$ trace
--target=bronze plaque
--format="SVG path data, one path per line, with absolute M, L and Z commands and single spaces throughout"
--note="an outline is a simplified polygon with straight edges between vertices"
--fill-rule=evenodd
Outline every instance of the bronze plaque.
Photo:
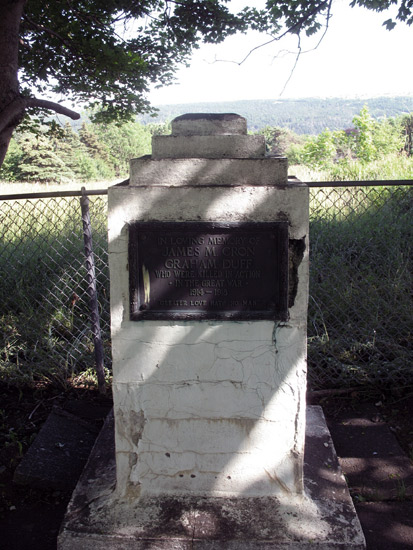
M 226 223 L 188 222 L 173 223 L 165 222 L 137 222 L 130 225 L 129 240 L 129 258 L 131 313 L 131 320 L 152 319 L 267 319 L 286 320 L 288 311 L 288 222 Z

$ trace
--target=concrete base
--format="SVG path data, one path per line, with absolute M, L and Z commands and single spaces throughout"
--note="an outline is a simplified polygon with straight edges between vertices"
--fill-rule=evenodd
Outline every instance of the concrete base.
M 308 407 L 304 474 L 305 478 L 306 498 L 293 495 L 283 501 L 274 497 L 223 498 L 191 497 L 142 498 L 137 501 L 118 499 L 115 490 L 115 463 L 113 443 L 113 419 L 109 418 L 99 437 L 86 467 L 72 496 L 58 540 L 58 550 L 193 550 L 234 550 L 283 549 L 363 550 L 365 546 L 364 537 L 336 456 L 334 448 L 320 407 Z

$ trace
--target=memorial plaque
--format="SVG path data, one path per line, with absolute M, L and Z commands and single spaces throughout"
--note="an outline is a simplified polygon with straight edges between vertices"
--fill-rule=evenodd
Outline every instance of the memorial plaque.
M 129 259 L 131 314 L 131 320 L 152 319 L 267 319 L 286 320 L 288 311 L 288 222 L 264 222 L 236 224 L 227 223 L 189 222 L 176 223 L 162 222 L 138 222 L 130 225 L 129 242 Z

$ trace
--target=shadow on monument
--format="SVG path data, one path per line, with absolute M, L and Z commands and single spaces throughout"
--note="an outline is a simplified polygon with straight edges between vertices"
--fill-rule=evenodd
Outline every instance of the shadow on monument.
M 95 489 L 83 480 L 85 494 L 75 493 L 60 539 L 60 549 L 74 549 L 82 531 L 81 549 L 95 548 L 96 533 L 107 538 L 114 548 L 130 549 L 193 548 L 212 549 L 295 548 L 325 541 L 329 548 L 365 548 L 354 518 L 351 526 L 340 518 L 352 508 L 342 477 L 336 474 L 326 481 L 340 492 L 334 502 L 312 498 L 316 493 L 309 477 L 321 473 L 307 468 L 309 492 L 304 492 L 304 454 L 306 358 L 306 318 L 308 283 L 308 188 L 298 182 L 278 181 L 257 181 L 242 164 L 251 157 L 202 163 L 196 170 L 186 158 L 180 184 L 168 183 L 169 172 L 162 174 L 162 165 L 155 165 L 156 176 L 151 183 L 113 187 L 109 194 L 109 249 L 111 261 L 111 291 L 116 459 L 116 487 L 113 491 L 113 467 L 96 466 L 94 478 L 104 480 Z M 233 319 L 174 318 L 130 320 L 129 289 L 141 286 L 137 305 L 147 306 L 153 274 L 145 273 L 144 263 L 130 258 L 129 233 L 136 222 L 210 223 L 238 224 L 241 229 L 249 224 L 288 223 L 289 237 L 287 317 L 245 319 L 245 311 L 232 306 Z M 330 436 L 322 431 L 313 435 L 314 452 L 324 453 L 320 460 L 334 461 Z M 172 300 L 163 282 L 156 299 L 161 303 L 189 300 L 181 290 Z M 209 269 L 223 272 L 224 251 L 220 249 Z M 130 286 L 131 270 L 141 269 L 141 282 Z M 194 265 L 198 280 L 222 280 L 218 272 L 203 279 Z M 160 278 L 173 281 L 192 280 L 192 276 L 176 278 L 172 273 Z M 190 264 L 175 264 L 176 269 L 189 271 Z M 247 278 L 249 284 L 262 285 L 260 278 Z M 152 271 L 173 268 L 165 264 L 152 267 Z M 234 180 L 234 172 L 243 175 L 241 184 Z M 179 289 L 207 289 L 197 284 Z M 244 270 L 258 269 L 251 261 Z M 354 539 L 343 546 L 343 536 Z M 261 163 L 268 159 L 259 157 L 252 160 Z M 250 251 L 243 258 L 250 259 L 255 255 Z M 311 420 L 322 425 L 318 415 Z M 166 253 L 165 259 L 179 256 Z M 264 269 L 266 257 L 259 259 Z M 232 272 L 227 280 L 237 280 Z M 331 522 L 332 509 L 337 518 Z

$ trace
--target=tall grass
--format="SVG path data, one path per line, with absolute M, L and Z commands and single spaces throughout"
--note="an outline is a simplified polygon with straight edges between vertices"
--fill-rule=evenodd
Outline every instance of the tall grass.
M 371 162 L 363 163 L 359 161 L 348 159 L 344 159 L 338 162 L 327 165 L 324 169 L 316 170 L 303 165 L 294 165 L 289 168 L 290 175 L 295 175 L 299 180 L 310 182 L 335 181 L 354 181 L 377 180 L 409 180 L 413 179 L 413 157 L 402 154 L 398 155 L 392 154 Z
M 310 293 L 308 333 L 309 382 L 313 388 L 360 384 L 387 387 L 391 384 L 405 386 L 413 383 L 412 359 L 413 349 L 413 186 L 385 187 L 332 188 L 311 188 L 310 219 Z M 89 327 L 80 206 L 78 198 L 38 200 L 0 201 L 1 216 L 0 261 L 0 379 L 15 384 L 49 381 L 55 384 L 63 384 L 93 367 L 92 340 Z M 94 197 L 91 201 L 91 210 L 98 289 L 104 341 L 109 357 L 110 353 L 106 220 L 106 197 Z
M 413 187 L 393 187 L 312 189 L 310 230 L 311 252 L 309 320 L 308 338 L 309 342 L 309 369 L 312 386 L 316 388 L 358 384 L 378 385 L 385 387 L 394 384 L 402 387 L 413 384 L 412 358 L 413 350 Z
M 121 182 L 124 178 L 119 178 L 115 180 L 106 181 L 75 182 L 64 184 L 49 182 L 51 183 L 30 182 L 16 182 L 0 181 L 0 195 L 22 194 L 29 193 L 55 192 L 64 191 L 80 191 L 83 186 L 88 190 L 95 190 L 106 189 L 111 186 Z
M 0 274 L 2 282 L 0 289 L 0 379 L 19 383 L 46 380 L 65 385 L 67 379 L 79 372 L 93 366 L 93 349 L 89 322 L 86 274 L 84 263 L 82 223 L 78 198 L 55 198 L 0 202 L 2 220 L 0 258 Z M 108 278 L 106 252 L 106 200 L 99 197 L 100 208 L 94 208 L 94 243 L 97 273 L 104 327 L 108 340 Z

